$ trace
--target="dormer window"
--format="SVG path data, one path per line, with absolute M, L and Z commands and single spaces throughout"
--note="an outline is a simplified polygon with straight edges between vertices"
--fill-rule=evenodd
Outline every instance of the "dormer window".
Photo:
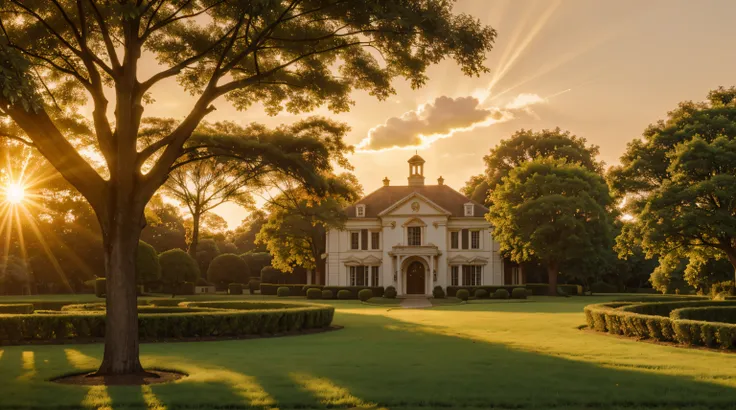
M 361 204 L 356 206 L 356 217 L 361 218 L 365 217 L 365 205 L 363 204 Z
M 468 203 L 464 205 L 464 216 L 469 217 L 475 216 L 474 215 L 474 204 L 470 203 Z

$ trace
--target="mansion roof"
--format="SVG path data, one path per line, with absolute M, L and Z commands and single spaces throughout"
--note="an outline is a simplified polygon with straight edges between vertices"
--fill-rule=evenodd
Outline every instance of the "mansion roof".
M 366 196 L 352 205 L 346 208 L 345 211 L 349 217 L 355 216 L 355 206 L 359 204 L 365 205 L 365 218 L 377 218 L 381 212 L 415 192 L 423 196 L 450 213 L 451 217 L 464 217 L 464 205 L 468 203 L 474 203 L 474 213 L 475 217 L 482 216 L 488 212 L 488 208 L 476 202 L 471 200 L 459 192 L 446 185 L 424 185 L 420 186 L 384 186 Z

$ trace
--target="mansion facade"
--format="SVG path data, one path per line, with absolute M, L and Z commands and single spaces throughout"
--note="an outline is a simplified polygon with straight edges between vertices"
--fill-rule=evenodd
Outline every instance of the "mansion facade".
M 504 260 L 499 251 L 499 245 L 493 238 L 491 225 L 484 219 L 488 209 L 444 184 L 443 177 L 438 178 L 438 185 L 424 185 L 424 160 L 416 154 L 409 161 L 408 185 L 392 186 L 387 178 L 382 187 L 345 209 L 348 220 L 343 230 L 329 230 L 326 235 L 325 286 L 394 286 L 399 295 L 431 295 L 434 286 L 470 286 L 523 284 L 524 278 L 519 266 Z

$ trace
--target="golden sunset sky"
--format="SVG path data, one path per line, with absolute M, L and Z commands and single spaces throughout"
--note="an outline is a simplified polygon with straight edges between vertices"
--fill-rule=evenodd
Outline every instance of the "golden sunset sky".
M 736 84 L 736 53 L 734 49 L 736 0 L 560 0 L 457 0 L 456 11 L 472 14 L 498 31 L 495 49 L 488 56 L 487 65 L 492 72 L 479 78 L 464 77 L 452 62 L 441 63 L 428 72 L 430 80 L 423 89 L 413 90 L 404 82 L 395 83 L 398 93 L 386 101 L 379 101 L 363 92 L 354 94 L 355 105 L 349 113 L 334 115 L 325 110 L 316 112 L 348 123 L 352 128 L 346 141 L 361 148 L 350 159 L 367 194 L 379 187 L 386 176 L 395 184 L 406 184 L 408 169 L 406 161 L 417 149 L 427 162 L 424 168 L 428 183 L 435 183 L 440 174 L 451 187 L 459 189 L 469 177 L 484 171 L 482 157 L 501 140 L 521 128 L 544 129 L 558 126 L 600 146 L 601 158 L 609 165 L 615 164 L 630 140 L 639 136 L 647 125 L 662 118 L 682 100 L 702 100 L 711 88 Z M 156 103 L 146 107 L 146 115 L 183 118 L 193 104 L 193 98 L 171 81 L 153 90 Z M 222 100 L 207 120 L 231 120 L 242 124 L 261 122 L 272 126 L 295 121 L 299 117 L 288 114 L 269 117 L 258 106 L 239 113 Z M 234 205 L 226 204 L 216 210 L 234 229 L 248 213 Z

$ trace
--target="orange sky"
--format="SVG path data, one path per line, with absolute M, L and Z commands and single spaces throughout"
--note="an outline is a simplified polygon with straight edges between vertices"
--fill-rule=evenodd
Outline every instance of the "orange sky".
M 396 82 L 398 94 L 382 103 L 362 92 L 354 95 L 356 103 L 351 112 L 332 116 L 351 125 L 348 143 L 366 145 L 370 130 L 376 128 L 374 145 L 406 144 L 419 137 L 417 133 L 436 132 L 440 134 L 424 140 L 419 152 L 426 160 L 425 175 L 429 184 L 442 174 L 447 184 L 457 189 L 472 175 L 483 172 L 482 157 L 501 140 L 520 128 L 563 128 L 601 147 L 601 158 L 608 164 L 614 164 L 625 149 L 627 142 L 640 135 L 648 124 L 661 118 L 681 100 L 703 100 L 709 89 L 736 84 L 736 54 L 733 50 L 733 17 L 736 13 L 736 2 L 729 0 L 618 0 L 457 0 L 456 11 L 473 14 L 499 31 L 496 46 L 487 63 L 492 72 L 479 78 L 466 78 L 450 61 L 434 67 L 428 72 L 430 80 L 424 88 L 413 91 L 406 83 Z M 407 147 L 376 152 L 359 152 L 351 157 L 355 172 L 367 193 L 379 187 L 386 176 L 395 184 L 406 184 L 408 169 L 406 162 L 416 148 Z M 192 106 L 193 99 L 170 80 L 153 90 L 156 103 L 146 108 L 146 115 L 182 118 Z M 270 118 L 258 107 L 239 113 L 222 100 L 207 120 L 231 120 L 246 124 L 254 121 L 275 125 L 294 121 L 298 117 L 286 114 Z M 216 210 L 234 229 L 247 213 L 234 205 L 226 204 Z M 446 132 L 454 128 L 462 131 Z

